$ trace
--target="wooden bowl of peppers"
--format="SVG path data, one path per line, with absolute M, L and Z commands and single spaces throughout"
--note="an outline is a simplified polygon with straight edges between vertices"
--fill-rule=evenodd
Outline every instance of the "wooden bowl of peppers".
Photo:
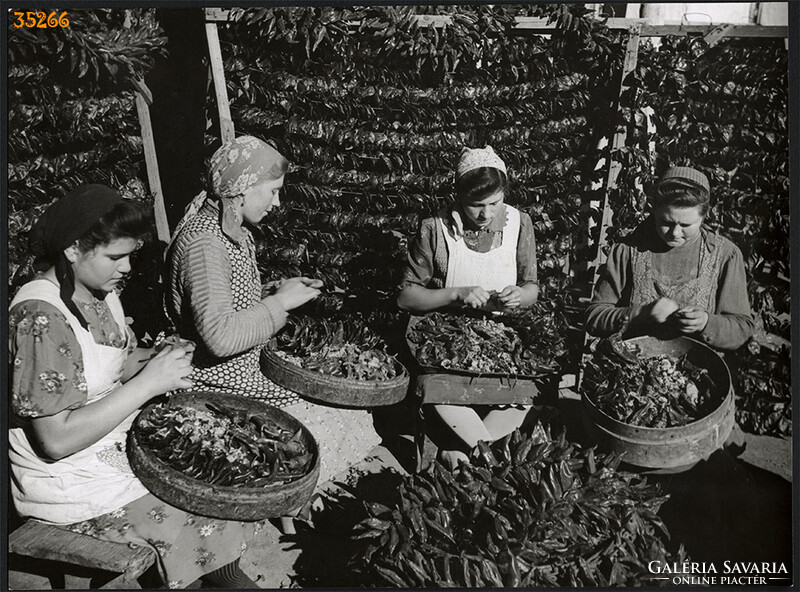
M 128 453 L 132 470 L 149 491 L 169 504 L 192 513 L 219 519 L 250 521 L 282 516 L 304 505 L 311 497 L 318 481 L 320 466 L 318 446 L 309 430 L 288 413 L 257 400 L 215 392 L 185 392 L 171 395 L 166 401 L 150 404 L 138 415 L 129 432 Z

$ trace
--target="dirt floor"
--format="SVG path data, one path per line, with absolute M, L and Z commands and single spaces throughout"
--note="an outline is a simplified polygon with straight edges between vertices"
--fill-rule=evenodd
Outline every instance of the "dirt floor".
M 744 434 L 745 450 L 737 457 L 721 450 L 688 471 L 670 475 L 652 475 L 671 496 L 660 512 L 675 542 L 681 542 L 693 561 L 784 561 L 791 567 L 791 510 L 792 440 Z M 267 522 L 242 558 L 242 568 L 261 588 L 272 589 L 296 587 L 351 587 L 355 584 L 345 576 L 342 566 L 347 554 L 342 535 L 355 524 L 348 517 L 355 515 L 357 506 L 374 495 L 376 500 L 389 488 L 394 488 L 413 467 L 416 456 L 408 410 L 401 408 L 376 414 L 376 425 L 391 426 L 382 445 L 373 450 L 371 455 L 344 475 L 320 487 L 323 503 L 328 510 L 314 512 L 314 527 L 301 522 L 295 522 L 296 534 L 282 534 L 277 522 Z M 569 434 L 581 433 L 581 406 L 574 393 L 565 389 L 560 392 L 559 411 Z M 9 574 L 9 589 L 49 589 L 47 577 L 15 571 L 12 558 Z

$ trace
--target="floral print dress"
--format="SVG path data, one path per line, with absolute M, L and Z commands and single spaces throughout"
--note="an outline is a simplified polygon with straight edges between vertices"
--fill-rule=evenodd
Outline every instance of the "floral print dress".
M 196 516 L 171 506 L 148 493 L 131 471 L 125 450 L 126 434 L 135 413 L 95 444 L 57 461 L 42 458 L 28 439 L 31 418 L 43 417 L 78 408 L 98 400 L 119 386 L 123 362 L 136 345 L 135 338 L 126 326 L 119 299 L 112 293 L 102 300 L 78 304 L 88 323 L 88 330 L 83 328 L 60 300 L 57 285 L 40 278 L 23 287 L 11 305 L 9 319 L 9 354 L 12 361 L 11 401 L 12 415 L 9 436 L 9 456 L 12 474 L 12 497 L 20 514 L 101 539 L 151 547 L 157 554 L 159 571 L 169 587 L 180 588 L 190 584 L 201 576 L 238 559 L 259 524 L 219 520 Z

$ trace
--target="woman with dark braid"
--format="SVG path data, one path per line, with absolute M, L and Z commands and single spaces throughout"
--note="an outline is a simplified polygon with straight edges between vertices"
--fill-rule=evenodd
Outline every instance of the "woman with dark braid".
M 22 287 L 9 306 L 9 354 L 11 363 L 11 423 L 9 446 L 12 497 L 19 514 L 104 540 L 151 547 L 157 554 L 160 573 L 168 587 L 183 588 L 202 577 L 208 586 L 222 588 L 256 588 L 255 584 L 238 568 L 239 557 L 253 534 L 256 524 L 209 519 L 174 508 L 150 494 L 132 472 L 126 456 L 126 434 L 140 408 L 152 398 L 174 389 L 191 387 L 191 345 L 167 346 L 158 352 L 138 347 L 114 288 L 130 271 L 130 256 L 152 225 L 141 208 L 103 185 L 84 185 L 55 202 L 33 226 L 29 239 L 40 275 Z

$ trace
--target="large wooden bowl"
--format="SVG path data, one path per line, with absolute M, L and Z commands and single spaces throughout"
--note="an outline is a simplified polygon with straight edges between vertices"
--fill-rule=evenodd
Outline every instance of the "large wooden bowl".
M 410 377 L 405 367 L 397 361 L 397 377 L 386 380 L 361 381 L 326 375 L 316 371 L 305 369 L 282 358 L 276 353 L 272 346 L 268 345 L 261 352 L 261 368 L 264 375 L 277 384 L 313 401 L 340 407 L 365 409 L 375 407 L 391 405 L 403 400 L 407 394 Z
M 637 345 L 643 357 L 652 357 L 660 355 L 680 356 L 687 354 L 692 363 L 707 370 L 716 387 L 711 393 L 718 403 L 711 413 L 685 425 L 665 428 L 655 428 L 632 425 L 616 420 L 601 410 L 589 397 L 582 393 L 582 398 L 593 435 L 602 447 L 623 455 L 621 460 L 635 468 L 665 470 L 676 472 L 688 469 L 722 446 L 730 434 L 734 423 L 734 399 L 729 370 L 721 356 L 708 346 L 694 339 L 684 337 L 668 340 L 648 336 L 634 338 L 625 342 Z
M 261 487 L 221 486 L 207 483 L 194 479 L 171 467 L 159 459 L 150 451 L 142 446 L 137 438 L 141 422 L 156 405 L 151 405 L 145 408 L 135 420 L 129 434 L 127 449 L 131 466 L 135 474 L 150 492 L 171 505 L 192 513 L 219 519 L 250 521 L 282 516 L 304 505 L 311 497 L 318 481 L 320 466 L 318 446 L 309 430 L 288 413 L 259 401 L 232 395 L 210 392 L 188 392 L 172 395 L 168 404 L 172 407 L 190 407 L 205 409 L 205 402 L 213 402 L 233 409 L 262 414 L 291 431 L 301 430 L 304 443 L 314 456 L 312 468 L 306 475 L 288 483 L 278 483 Z

